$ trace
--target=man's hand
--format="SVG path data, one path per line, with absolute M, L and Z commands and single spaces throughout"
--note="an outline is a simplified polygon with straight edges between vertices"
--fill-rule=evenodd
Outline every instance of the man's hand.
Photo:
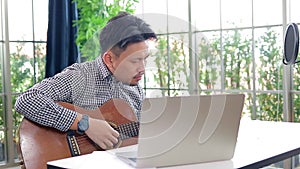
M 85 132 L 89 138 L 93 140 L 93 141 L 103 149 L 110 149 L 114 147 L 114 145 L 118 143 L 118 141 L 119 133 L 110 126 L 106 121 L 92 118 L 89 118 L 89 127 L 87 131 L 85 131 Z

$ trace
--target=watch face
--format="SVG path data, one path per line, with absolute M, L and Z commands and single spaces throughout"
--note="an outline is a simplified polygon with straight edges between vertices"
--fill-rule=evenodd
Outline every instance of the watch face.
M 85 115 L 84 114 L 82 118 L 78 123 L 78 130 L 77 130 L 79 134 L 83 134 L 89 127 L 89 116 Z

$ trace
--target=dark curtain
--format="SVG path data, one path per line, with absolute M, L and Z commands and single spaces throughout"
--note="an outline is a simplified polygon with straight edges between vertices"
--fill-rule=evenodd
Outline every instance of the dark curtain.
M 46 67 L 45 78 L 50 77 L 61 71 L 66 67 L 78 61 L 79 55 L 79 49 L 75 43 L 77 32 L 77 27 L 73 25 L 73 20 L 78 20 L 78 15 L 76 3 L 71 0 L 49 0 L 49 16 L 47 37 L 46 60 Z

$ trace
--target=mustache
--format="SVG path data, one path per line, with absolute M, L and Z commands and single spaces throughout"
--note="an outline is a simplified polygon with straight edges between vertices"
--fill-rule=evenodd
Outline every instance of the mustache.
M 145 73 L 144 71 L 142 72 L 140 72 L 133 77 L 143 76 Z

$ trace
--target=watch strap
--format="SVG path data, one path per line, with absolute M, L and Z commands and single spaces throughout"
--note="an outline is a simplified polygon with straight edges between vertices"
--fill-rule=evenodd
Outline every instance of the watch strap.
M 85 114 L 81 117 L 83 118 L 78 122 L 77 127 L 78 125 L 77 129 L 77 133 L 82 135 L 82 134 L 86 133 L 85 132 L 89 127 L 89 116 Z

